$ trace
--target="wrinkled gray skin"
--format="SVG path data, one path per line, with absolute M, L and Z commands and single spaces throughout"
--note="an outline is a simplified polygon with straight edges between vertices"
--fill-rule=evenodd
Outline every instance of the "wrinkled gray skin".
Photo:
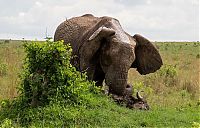
M 114 18 L 108 17 L 95 17 L 91 14 L 87 14 L 82 16 L 69 19 L 60 24 L 57 28 L 54 37 L 54 41 L 64 40 L 64 44 L 70 43 L 72 47 L 73 51 L 74 58 L 72 59 L 72 63 L 78 70 L 83 72 L 86 71 L 89 79 L 97 82 L 96 85 L 101 86 L 104 79 L 105 79 L 105 84 L 109 86 L 109 93 L 111 93 L 120 96 L 126 96 L 126 91 L 128 71 L 131 68 L 137 68 L 137 71 L 142 75 L 154 72 L 160 68 L 162 64 L 161 58 L 158 52 L 154 46 L 150 41 L 138 34 L 131 36 L 123 30 L 118 20 Z

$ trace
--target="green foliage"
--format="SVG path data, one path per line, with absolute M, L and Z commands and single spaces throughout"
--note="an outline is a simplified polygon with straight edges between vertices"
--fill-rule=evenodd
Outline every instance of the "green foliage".
M 190 127 L 195 124 L 193 122 L 199 123 L 199 113 L 198 115 L 199 108 L 195 106 L 185 107 L 176 109 L 175 107 L 154 107 L 149 111 L 132 110 L 121 107 L 117 105 L 112 102 L 107 98 L 102 96 L 96 96 L 92 106 L 78 106 L 74 107 L 74 106 L 68 104 L 64 105 L 57 103 L 51 103 L 43 107 L 29 108 L 25 109 L 22 115 L 17 117 L 13 119 L 11 118 L 3 119 L 3 123 L 5 124 L 5 120 L 9 120 L 7 124 L 11 124 L 10 127 L 14 126 L 35 127 L 140 127 L 144 126 L 149 127 Z M 27 120 L 23 120 L 23 124 L 19 125 L 22 120 L 22 118 Z
M 7 66 L 7 65 L 3 63 L 2 64 L 0 60 L 0 76 L 5 76 L 7 73 L 7 69 L 8 71 Z
M 163 80 L 163 82 L 165 85 L 166 86 L 175 86 L 178 81 L 178 76 L 177 78 L 178 74 L 178 71 L 176 67 L 177 66 L 169 65 L 165 65 L 167 64 L 163 65 L 159 71 L 157 72 L 156 72 L 155 76 L 156 74 L 156 79 L 160 79 L 159 78 Z
M 10 103 L 5 100 L 1 102 L 1 106 L 2 110 L 5 110 L 2 115 L 12 118 L 17 118 L 16 116 L 20 117 L 18 120 L 20 124 L 24 125 L 28 125 L 28 123 L 32 120 L 34 115 L 31 111 L 32 111 L 32 107 L 47 106 L 50 102 L 51 104 L 55 103 L 57 104 L 64 105 L 69 104 L 73 106 L 88 106 L 92 104 L 93 97 L 99 92 L 99 89 L 95 86 L 94 82 L 88 81 L 85 73 L 81 73 L 76 70 L 70 63 L 71 54 L 72 50 L 69 45 L 64 45 L 63 42 L 54 42 L 46 41 L 48 42 L 38 43 L 40 42 L 26 43 L 24 44 L 25 52 L 27 53 L 23 69 L 23 72 L 21 76 L 21 85 L 19 89 L 20 94 L 19 97 Z M 26 114 L 30 111 L 31 113 Z
M 40 43 L 34 42 L 36 43 L 25 43 L 24 45 L 25 51 L 27 54 L 25 61 L 24 70 L 22 77 L 21 92 L 24 100 L 27 104 L 31 104 L 32 106 L 43 105 L 47 104 L 51 101 L 56 101 L 69 103 L 74 104 L 80 104 L 87 99 L 87 96 L 90 97 L 90 92 L 93 87 L 94 89 L 94 83 L 90 82 L 86 80 L 86 75 L 79 72 L 70 64 L 70 59 L 72 50 L 69 45 L 63 45 L 63 42 L 53 42 L 47 41 L 49 42 Z
M 133 87 L 133 92 L 136 93 L 138 91 L 145 91 L 143 92 L 147 95 L 149 95 L 153 93 L 153 90 L 150 85 L 146 85 L 142 82 L 134 82 Z
M 160 76 L 168 77 L 169 78 L 173 78 L 177 76 L 178 72 L 176 68 L 176 66 L 170 65 L 163 65 L 161 69 L 160 69 L 158 73 L 159 73 Z
M 193 122 L 192 124 L 192 128 L 199 128 L 200 127 L 200 123 L 198 122 Z
M 5 43 L 10 43 L 10 40 L 5 40 L 4 44 Z
M 10 105 L 10 101 L 8 100 L 2 100 L 0 106 L 2 108 L 8 108 Z
M 198 53 L 196 56 L 196 58 L 200 58 L 200 54 Z
M 188 97 L 189 93 L 185 90 L 181 90 L 183 91 L 180 91 L 180 93 L 182 97 L 183 98 Z
M 4 119 L 2 124 L 0 124 L 0 128 L 14 128 L 12 124 L 12 120 L 11 120 L 7 118 L 5 119 Z

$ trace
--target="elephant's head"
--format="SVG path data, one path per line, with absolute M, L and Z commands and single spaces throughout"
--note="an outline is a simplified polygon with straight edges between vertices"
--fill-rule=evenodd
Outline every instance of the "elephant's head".
M 123 30 L 118 20 L 111 18 L 105 17 L 86 34 L 88 39 L 86 44 L 87 50 L 84 51 L 83 61 L 88 61 L 91 63 L 98 61 L 99 63 L 97 68 L 102 70 L 105 75 L 105 82 L 109 87 L 109 91 L 110 93 L 122 96 L 125 95 L 125 89 L 127 85 L 127 81 L 128 71 L 131 68 L 136 68 L 140 74 L 146 74 L 154 72 L 160 68 L 162 64 L 161 58 L 157 50 L 151 42 L 145 38 L 137 34 L 132 37 Z M 83 65 L 84 67 L 84 62 Z

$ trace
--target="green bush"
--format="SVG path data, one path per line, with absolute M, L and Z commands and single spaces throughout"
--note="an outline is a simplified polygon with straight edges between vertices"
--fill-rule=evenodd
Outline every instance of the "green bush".
M 4 119 L 2 124 L 0 124 L 0 128 L 14 128 L 11 120 L 6 118 L 7 119 Z
M 4 43 L 10 43 L 10 40 L 5 40 Z
M 7 73 L 7 69 L 8 69 L 6 64 L 0 62 L 0 76 L 5 76 Z
M 27 125 L 33 118 L 34 114 L 32 112 L 32 108 L 34 107 L 38 108 L 39 107 L 47 106 L 54 103 L 59 104 L 62 106 L 68 105 L 75 106 L 89 106 L 94 99 L 94 95 L 98 94 L 99 90 L 92 81 L 88 81 L 85 73 L 81 73 L 76 70 L 70 63 L 71 54 L 72 50 L 69 45 L 64 45 L 63 42 L 52 42 L 48 41 L 41 43 L 37 42 L 29 43 L 25 43 L 24 47 L 26 54 L 25 62 L 23 68 L 23 72 L 21 76 L 21 84 L 19 88 L 20 96 L 10 103 L 10 102 L 6 100 L 2 101 L 1 106 L 3 112 L 0 120 L 4 120 L 4 117 L 11 119 L 19 118 L 18 122 L 23 125 Z
M 85 100 L 90 98 L 90 91 L 95 91 L 95 87 L 93 82 L 87 81 L 87 76 L 77 71 L 70 63 L 71 54 L 72 50 L 69 45 L 63 45 L 63 42 L 52 42 L 48 41 L 43 43 L 24 43 L 24 47 L 27 54 L 25 61 L 24 70 L 22 77 L 21 91 L 24 99 L 26 103 L 32 106 L 43 105 L 47 104 L 52 101 L 66 102 L 72 104 L 78 104 L 85 103 Z
M 157 72 L 157 75 L 163 79 L 165 81 L 163 81 L 166 86 L 175 86 L 178 81 L 178 71 L 176 67 L 177 66 L 169 65 L 163 65 L 161 69 Z
M 178 72 L 176 68 L 176 66 L 170 65 L 166 65 L 162 66 L 162 67 L 159 71 L 160 76 L 169 77 L 169 78 L 173 78 L 177 76 Z
M 133 90 L 134 94 L 139 91 L 144 91 L 146 95 L 149 95 L 153 93 L 153 90 L 150 85 L 146 85 L 142 82 L 134 82 L 133 85 Z
M 200 123 L 198 122 L 193 122 L 192 124 L 192 128 L 199 128 L 200 127 Z

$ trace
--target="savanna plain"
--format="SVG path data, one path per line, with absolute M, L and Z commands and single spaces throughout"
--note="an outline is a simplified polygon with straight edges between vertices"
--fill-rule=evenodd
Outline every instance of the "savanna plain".
M 128 77 L 128 81 L 133 85 L 134 91 L 133 95 L 140 90 L 144 91 L 143 95 L 147 100 L 150 106 L 150 110 L 147 111 L 126 109 L 128 108 L 118 105 L 107 96 L 101 94 L 92 99 L 90 107 L 79 105 L 74 106 L 72 105 L 61 106 L 57 104 L 52 104 L 41 107 L 37 107 L 26 109 L 23 116 L 17 116 L 17 110 L 12 110 L 4 107 L 7 102 L 11 102 L 19 95 L 18 90 L 21 80 L 20 75 L 23 69 L 23 64 L 26 53 L 23 46 L 24 43 L 32 43 L 29 41 L 0 40 L 0 99 L 1 103 L 0 112 L 0 127 L 76 127 L 195 127 L 200 128 L 200 89 L 199 85 L 200 77 L 200 42 L 154 42 L 162 57 L 163 61 L 163 66 L 156 72 L 148 75 L 142 76 L 134 69 L 130 69 Z

